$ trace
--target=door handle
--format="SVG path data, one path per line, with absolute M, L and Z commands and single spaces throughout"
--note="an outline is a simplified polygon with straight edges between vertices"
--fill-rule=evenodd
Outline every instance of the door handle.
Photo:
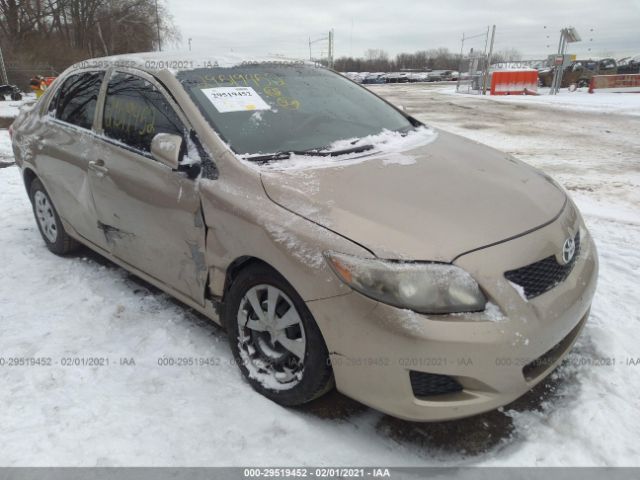
M 98 160 L 93 160 L 88 162 L 88 168 L 96 172 L 97 177 L 101 177 L 108 173 L 108 168 L 104 167 L 105 163 L 104 160 L 100 159 L 96 159 Z

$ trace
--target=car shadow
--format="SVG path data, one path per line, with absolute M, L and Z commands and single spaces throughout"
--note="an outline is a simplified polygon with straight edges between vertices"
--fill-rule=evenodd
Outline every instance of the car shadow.
M 373 414 L 374 429 L 378 434 L 412 450 L 426 450 L 432 453 L 436 451 L 444 456 L 459 457 L 478 457 L 514 441 L 518 438 L 513 417 L 514 412 L 542 412 L 562 397 L 562 393 L 574 380 L 573 375 L 559 375 L 554 372 L 524 395 L 513 402 L 499 409 L 471 417 L 458 420 L 425 423 L 406 421 L 380 413 L 376 416 L 376 411 L 335 391 L 296 409 L 302 412 L 324 419 L 353 422 L 356 417 L 368 412 Z M 556 371 L 564 369 L 562 363 Z
M 206 331 L 208 335 L 224 338 L 226 334 L 223 328 L 196 310 L 181 302 L 145 280 L 122 268 L 105 257 L 83 245 L 78 250 L 68 256 L 93 262 L 103 267 L 117 271 L 122 272 L 124 281 L 130 288 L 133 294 L 142 297 L 150 295 L 179 307 L 184 313 L 185 320 Z

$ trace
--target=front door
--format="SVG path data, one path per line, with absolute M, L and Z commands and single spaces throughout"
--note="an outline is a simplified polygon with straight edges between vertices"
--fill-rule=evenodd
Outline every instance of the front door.
M 151 140 L 158 133 L 178 134 L 186 138 L 188 130 L 178 114 L 175 105 L 152 78 L 125 72 L 114 72 L 109 80 L 102 115 L 102 136 L 98 155 L 89 165 L 91 187 L 102 232 L 113 255 L 203 305 L 207 270 L 204 260 L 205 230 L 197 183 L 181 172 L 174 171 L 153 159 L 150 153 Z

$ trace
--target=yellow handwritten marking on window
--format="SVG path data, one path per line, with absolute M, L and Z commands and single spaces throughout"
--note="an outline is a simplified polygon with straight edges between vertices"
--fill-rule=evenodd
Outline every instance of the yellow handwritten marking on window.
M 299 109 L 301 105 L 300 101 L 297 100 L 292 98 L 278 97 L 276 103 L 282 108 L 295 110 Z
M 107 104 L 105 111 L 104 124 L 106 128 L 118 130 L 122 133 L 128 135 L 135 131 L 139 135 L 153 135 L 156 129 L 155 110 L 149 106 L 141 105 L 133 101 L 127 101 L 115 98 L 110 100 Z
M 268 86 L 263 88 L 263 92 L 268 96 L 274 97 L 278 97 L 282 96 L 282 92 L 281 91 L 278 87 Z
M 252 85 L 259 88 L 266 86 L 282 87 L 286 85 L 286 81 L 282 78 L 270 72 L 263 73 L 242 73 L 228 74 L 206 75 L 197 76 L 199 88 L 210 88 L 218 86 L 248 86 Z

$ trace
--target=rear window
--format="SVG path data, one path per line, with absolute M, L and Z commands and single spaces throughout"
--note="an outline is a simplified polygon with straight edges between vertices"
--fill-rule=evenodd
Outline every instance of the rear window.
M 92 128 L 97 101 L 102 82 L 104 76 L 104 72 L 93 72 L 89 73 L 83 73 L 70 76 L 59 89 L 50 107 L 54 113 L 56 118 L 64 122 L 75 125 L 82 128 L 88 129 Z
M 378 134 L 384 130 L 397 131 L 409 130 L 413 127 L 406 117 L 370 92 L 339 75 L 323 68 L 299 64 L 250 64 L 231 68 L 206 68 L 179 72 L 177 77 L 211 125 L 237 154 L 266 154 L 324 148 L 339 140 L 358 138 Z

